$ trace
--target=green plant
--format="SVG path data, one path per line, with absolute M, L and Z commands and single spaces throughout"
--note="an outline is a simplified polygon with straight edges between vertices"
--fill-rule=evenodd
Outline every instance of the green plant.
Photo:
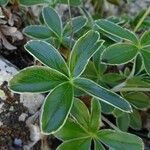
M 83 90 L 93 96 L 97 97 L 101 100 L 124 111 L 129 112 L 132 110 L 128 102 L 116 94 L 102 87 L 90 80 L 85 78 L 80 78 L 80 76 L 84 70 L 89 60 L 93 55 L 101 46 L 103 43 L 103 41 L 99 41 L 99 34 L 94 31 L 90 31 L 79 39 L 74 46 L 72 52 L 70 56 L 68 66 L 62 57 L 55 48 L 51 45 L 45 42 L 39 41 L 32 41 L 28 42 L 25 46 L 26 50 L 31 53 L 35 57 L 49 67 L 33 67 L 27 68 L 22 71 L 13 78 L 10 82 L 10 88 L 15 91 L 20 92 L 45 92 L 49 91 L 53 89 L 47 97 L 43 106 L 43 110 L 41 123 L 42 131 L 46 133 L 51 133 L 59 129 L 64 123 L 69 113 L 72 106 L 74 93 L 73 90 L 75 88 Z M 52 123 L 55 119 L 55 125 Z
M 70 22 L 68 22 L 63 28 L 62 22 L 59 16 L 55 10 L 53 8 L 49 7 L 44 7 L 46 8 L 43 8 L 42 14 L 44 22 L 44 24 L 42 25 L 31 25 L 26 27 L 23 32 L 28 36 L 32 38 L 41 40 L 45 40 L 50 43 L 57 47 L 59 49 L 62 44 L 65 47 L 70 49 L 70 45 L 72 48 L 72 46 L 75 42 L 75 40 L 74 39 L 70 37 L 70 32 L 72 29 L 74 34 L 75 33 L 79 31 L 87 24 L 87 20 L 86 17 L 82 16 L 76 17 L 72 19 L 72 24 L 71 22 L 72 27 L 70 29 Z M 71 43 L 70 41 L 71 39 Z
M 99 20 L 95 22 L 98 26 L 99 27 L 106 32 L 107 32 L 120 38 L 126 40 L 126 42 L 120 43 L 115 44 L 110 46 L 103 52 L 102 57 L 102 62 L 113 65 L 118 65 L 127 63 L 132 60 L 133 60 L 139 53 L 142 58 L 144 63 L 145 69 L 149 75 L 150 73 L 150 68 L 149 63 L 150 65 L 150 60 L 148 59 L 150 56 L 149 49 L 150 41 L 149 43 L 149 38 L 150 32 L 148 31 L 146 31 L 140 39 L 136 38 L 138 37 L 130 31 L 124 29 L 116 25 L 111 22 L 104 20 Z M 122 51 L 119 50 L 122 49 Z
M 74 145 L 78 145 L 79 149 L 89 149 L 92 140 L 93 142 L 94 140 L 95 150 L 104 148 L 101 143 L 105 144 L 112 149 L 120 149 L 123 147 L 124 149 L 143 150 L 143 144 L 139 137 L 121 131 L 127 131 L 129 126 L 138 131 L 141 127 L 141 118 L 138 110 L 148 109 L 150 106 L 148 91 L 150 90 L 150 82 L 149 78 L 150 72 L 149 68 L 150 60 L 149 61 L 150 32 L 146 30 L 140 39 L 135 33 L 120 26 L 125 26 L 127 22 L 119 18 L 111 17 L 104 19 L 95 20 L 85 11 L 83 16 L 72 18 L 71 17 L 69 22 L 63 25 L 62 21 L 56 11 L 51 7 L 44 7 L 42 11 L 42 15 L 40 19 L 41 23 L 40 25 L 32 25 L 25 28 L 24 33 L 28 36 L 34 39 L 28 42 L 25 46 L 25 48 L 33 57 L 41 62 L 42 66 L 36 66 L 25 68 L 16 75 L 13 78 L 9 83 L 10 89 L 18 93 L 26 92 L 41 93 L 50 92 L 46 98 L 42 107 L 41 120 L 40 119 L 42 133 L 47 134 L 53 134 L 65 142 L 57 149 L 78 149 Z M 112 114 L 116 119 L 116 125 L 115 130 L 100 130 L 101 119 L 100 116 L 101 112 L 107 114 Z M 91 104 L 91 110 L 89 110 L 81 100 L 76 99 L 86 95 L 92 97 Z M 114 72 L 109 72 L 108 68 L 112 65 L 119 66 Z M 119 69 L 120 65 L 124 67 L 124 69 Z M 66 3 L 68 1 L 60 1 Z M 63 48 L 65 51 L 61 52 Z M 126 141 L 125 139 L 130 139 Z
M 131 146 L 133 150 L 142 149 L 142 142 L 139 138 L 134 135 L 133 135 L 119 131 L 112 130 L 108 129 L 99 130 L 99 128 L 102 124 L 101 119 L 101 109 L 99 101 L 95 99 L 92 99 L 91 104 L 91 108 L 89 111 L 86 106 L 81 100 L 75 98 L 74 103 L 71 112 L 72 117 L 67 120 L 65 125 L 54 135 L 58 138 L 59 138 L 65 142 L 57 148 L 59 149 L 57 150 L 62 150 L 67 149 L 67 150 L 71 149 L 76 150 L 86 150 L 90 148 L 92 140 L 93 140 L 95 150 L 105 150 L 104 145 L 103 147 L 102 143 L 112 149 L 121 149 L 122 146 L 125 150 L 131 149 Z M 135 143 L 135 141 L 139 141 L 139 143 Z

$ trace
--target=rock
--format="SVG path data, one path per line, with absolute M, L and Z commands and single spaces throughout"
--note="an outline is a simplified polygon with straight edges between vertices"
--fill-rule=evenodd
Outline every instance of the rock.
M 0 103 L 0 113 L 3 112 L 3 107 L 4 103 Z
M 0 121 L 0 128 L 3 124 L 4 123 Z
M 25 121 L 26 117 L 28 117 L 28 114 L 24 113 L 23 113 L 19 116 L 18 120 L 21 121 Z
M 21 139 L 19 139 L 15 138 L 14 141 L 14 145 L 17 147 L 22 147 L 22 143 L 23 144 Z
M 24 106 L 28 108 L 29 113 L 34 114 L 41 106 L 43 102 L 44 98 L 45 97 L 41 94 L 34 94 L 24 93 L 26 94 L 21 94 L 20 98 L 20 102 L 23 103 Z M 8 82 L 13 76 L 14 75 L 17 73 L 18 73 L 18 71 L 17 67 L 16 67 L 8 61 L 5 59 L 1 57 L 0 58 L 0 85 L 1 85 L 5 82 L 7 81 Z M 4 93 L 1 92 L 0 98 L 3 99 L 4 99 Z
M 4 81 L 9 81 L 10 79 L 10 77 L 11 79 L 13 75 L 17 73 L 17 68 L 15 66 L 5 59 L 1 57 L 0 58 L 0 85 L 3 84 Z
M 14 109 L 14 107 L 12 105 L 9 110 L 9 111 L 13 111 Z
M 132 15 L 136 15 L 137 13 L 138 12 L 149 7 L 147 6 L 150 6 L 150 0 L 131 0 L 133 1 L 129 3 L 128 12 L 128 14 Z
M 30 114 L 34 114 L 41 106 L 43 102 L 44 98 L 44 96 L 40 94 L 31 94 L 27 93 L 29 94 L 21 94 L 20 97 L 20 102 L 23 103 L 24 106 L 28 108 Z
M 1 100 L 6 99 L 6 97 L 4 91 L 0 90 L 0 98 L 3 99 Z

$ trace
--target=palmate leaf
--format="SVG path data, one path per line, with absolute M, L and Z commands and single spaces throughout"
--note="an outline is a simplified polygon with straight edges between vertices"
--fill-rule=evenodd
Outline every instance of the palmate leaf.
M 70 112 L 73 102 L 73 89 L 72 85 L 68 82 L 61 84 L 58 86 L 53 90 L 50 93 L 45 100 L 45 102 L 43 105 L 43 107 L 41 117 L 41 122 L 40 120 L 41 125 L 41 129 L 44 134 L 48 134 L 57 132 L 64 124 L 65 123 L 68 116 Z
M 94 82 L 88 79 L 82 78 L 78 78 L 74 80 L 74 84 L 76 88 L 80 88 L 79 89 L 84 91 L 100 100 L 121 110 L 127 112 L 131 112 L 132 110 L 131 106 L 130 105 L 127 101 L 120 96 L 100 86 Z
M 65 62 L 63 58 L 57 50 L 50 44 L 47 44 L 49 43 L 43 41 L 33 40 L 34 41 L 30 41 L 25 45 L 25 49 L 32 55 L 44 64 L 51 68 L 52 68 L 61 72 L 67 75 L 69 71 L 68 70 L 67 64 Z
M 70 140 L 66 141 L 57 148 L 57 150 L 89 150 L 90 148 L 91 142 L 91 138 L 89 137 L 85 138 L 82 138 Z
M 90 116 L 89 111 L 85 104 L 80 100 L 76 98 L 75 99 L 71 112 L 72 116 L 77 120 L 79 124 L 83 126 L 84 128 L 88 129 L 88 127 L 90 120 Z
M 135 45 L 131 44 L 115 44 L 113 45 L 112 45 L 105 49 L 105 50 L 102 55 L 102 62 L 109 64 L 122 64 L 126 63 L 130 61 L 136 56 L 138 52 L 138 48 Z
M 47 67 L 41 67 L 35 66 L 37 67 L 29 67 L 25 69 L 24 69 L 17 74 L 10 80 L 9 85 L 10 89 L 17 92 L 44 92 L 49 91 L 58 85 L 66 81 L 67 81 L 67 79 L 64 75 L 57 71 L 49 68 Z
M 53 33 L 48 27 L 41 25 L 31 25 L 29 26 L 28 26 L 23 30 L 24 34 L 32 38 L 39 39 L 44 39 L 42 40 L 46 39 L 49 39 L 52 35 L 53 37 Z
M 109 21 L 104 19 L 101 19 L 96 21 L 96 25 L 105 32 L 110 33 L 108 34 L 114 35 L 122 39 L 124 39 L 132 42 L 136 44 L 138 43 L 138 40 L 135 34 L 134 34 L 130 31 L 121 27 L 121 26 L 115 24 Z
M 112 130 L 102 130 L 98 132 L 97 135 L 98 136 L 100 141 L 109 147 L 115 150 L 121 150 L 119 149 L 126 150 L 130 150 L 128 149 L 137 150 L 144 150 L 144 146 L 142 140 L 138 137 L 132 134 L 127 133 L 123 132 L 119 132 Z
M 59 37 L 57 38 L 61 38 L 62 36 L 62 22 L 58 14 L 53 8 L 49 7 L 44 7 L 42 12 L 44 20 L 46 24 L 50 29 L 50 30 L 54 32 L 54 34 L 57 34 L 55 35 Z
M 72 115 L 75 121 L 71 120 L 73 119 L 68 119 L 64 126 L 58 131 L 55 135 L 59 138 L 66 141 L 67 140 L 79 138 L 83 138 L 89 136 L 91 136 L 91 133 L 93 133 L 93 135 L 99 130 L 101 117 L 101 111 L 99 101 L 95 99 L 92 99 L 90 115 L 89 112 L 89 111 L 87 107 L 81 100 L 77 99 L 75 99 L 74 102 L 74 104 L 71 111 L 71 115 Z
M 80 76 L 85 69 L 86 66 L 89 60 L 103 43 L 103 41 L 96 42 L 99 40 L 99 36 L 98 32 L 92 31 L 92 30 L 88 32 L 86 32 L 88 33 L 84 35 L 80 38 L 79 39 L 74 46 L 72 52 L 70 56 L 69 62 L 69 66 L 71 73 L 73 77 L 77 77 Z

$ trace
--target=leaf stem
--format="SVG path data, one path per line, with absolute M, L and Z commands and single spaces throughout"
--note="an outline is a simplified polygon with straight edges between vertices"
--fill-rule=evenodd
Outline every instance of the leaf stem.
M 118 131 L 122 131 L 112 123 L 106 118 L 103 116 L 102 115 L 102 120 L 105 122 L 111 127 L 115 130 Z
M 119 84 L 113 88 L 111 90 L 115 92 L 120 91 L 125 85 L 126 87 L 126 81 L 123 82 Z
M 136 26 L 134 30 L 134 32 L 136 32 L 142 24 L 146 17 L 149 15 L 150 11 L 150 5 L 149 7 L 146 11 L 143 16 L 140 20 Z
M 69 46 L 71 50 L 72 44 L 72 40 L 74 33 L 73 34 L 73 29 L 72 16 L 71 11 L 70 0 L 68 0 L 68 4 L 69 8 L 68 6 L 69 12 L 69 17 L 71 30 L 70 41 L 70 46 Z

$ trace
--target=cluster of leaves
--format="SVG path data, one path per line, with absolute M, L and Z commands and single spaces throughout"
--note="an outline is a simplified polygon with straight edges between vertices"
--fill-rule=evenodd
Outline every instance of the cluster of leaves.
M 50 92 L 46 98 L 42 107 L 41 120 L 41 131 L 45 134 L 54 134 L 65 142 L 57 149 L 89 149 L 92 140 L 94 142 L 95 150 L 101 149 L 105 149 L 101 142 L 112 149 L 121 149 L 122 147 L 126 150 L 130 149 L 137 150 L 143 150 L 143 144 L 139 137 L 124 132 L 111 130 L 100 130 L 101 120 L 101 112 L 108 114 L 113 114 L 116 119 L 117 126 L 123 131 L 127 131 L 129 126 L 137 130 L 141 128 L 141 119 L 138 110 L 146 109 L 150 107 L 149 97 L 148 93 L 150 86 L 150 82 L 149 78 L 150 72 L 150 32 L 146 31 L 140 38 L 134 33 L 122 27 L 126 22 L 117 18 L 111 17 L 104 19 L 92 20 L 90 15 L 86 11 L 86 16 L 80 16 L 72 19 L 67 24 L 63 24 L 57 12 L 52 7 L 44 7 L 42 11 L 41 21 L 41 25 L 32 25 L 25 28 L 24 33 L 35 40 L 30 41 L 25 45 L 25 49 L 35 58 L 41 62 L 44 66 L 35 66 L 26 68 L 13 77 L 9 84 L 10 88 L 14 91 L 19 93 L 26 92 L 33 92 L 37 93 Z M 90 112 L 82 101 L 76 98 L 84 95 L 89 95 L 94 98 L 91 101 L 91 107 Z M 29 1 L 25 3 L 27 5 L 43 3 L 43 0 L 38 1 Z M 112 65 L 118 66 L 115 73 L 109 72 L 109 67 Z M 79 5 L 77 1 L 71 1 L 71 4 Z M 119 92 L 121 96 L 115 93 L 115 92 Z M 23 0 L 19 0 L 22 4 Z M 64 0 L 63 3 L 68 3 Z M 132 68 L 127 66 L 132 65 Z
M 57 150 L 73 149 L 78 150 L 82 150 L 80 149 L 86 150 L 90 149 L 91 145 L 91 141 L 93 140 L 94 144 L 94 149 L 97 150 L 105 150 L 105 148 L 102 144 L 102 143 L 112 149 L 119 149 L 123 148 L 127 150 L 131 148 L 136 150 L 137 149 L 143 149 L 142 145 L 140 144 L 142 143 L 141 139 L 134 135 L 128 133 L 120 132 L 108 129 L 98 130 L 102 123 L 101 120 L 101 109 L 100 104 L 97 99 L 92 99 L 90 113 L 86 106 L 81 100 L 77 99 L 75 99 L 73 106 L 71 111 L 72 117 L 67 120 L 65 125 L 54 135 L 58 137 L 58 138 L 64 141 L 64 143 L 59 146 Z M 135 141 L 139 141 L 139 143 L 135 143 Z

